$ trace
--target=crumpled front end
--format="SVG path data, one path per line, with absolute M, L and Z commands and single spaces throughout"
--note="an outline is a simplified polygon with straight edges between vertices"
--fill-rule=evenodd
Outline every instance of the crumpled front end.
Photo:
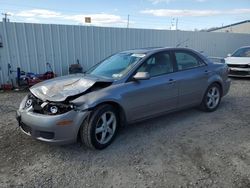
M 52 143 L 58 143 L 63 144 L 75 142 L 77 138 L 78 131 L 82 123 L 89 113 L 89 111 L 79 111 L 75 109 L 68 109 L 68 111 L 63 111 L 62 113 L 52 114 L 50 112 L 46 112 L 46 108 L 42 109 L 36 109 L 36 106 L 41 100 L 29 94 L 23 100 L 17 112 L 17 119 L 22 132 L 38 140 L 44 141 Z
M 79 129 L 85 119 L 90 113 L 85 102 L 81 100 L 80 104 L 75 104 L 70 102 L 77 98 L 88 93 L 107 87 L 113 83 L 108 80 L 102 80 L 92 76 L 85 76 L 81 74 L 75 74 L 77 75 L 72 75 L 60 77 L 37 84 L 30 89 L 31 93 L 26 96 L 21 103 L 18 111 L 17 112 L 17 117 L 21 130 L 28 135 L 29 135 L 36 139 L 43 141 L 55 143 L 67 143 L 76 141 Z
M 59 77 L 48 81 L 37 84 L 30 88 L 31 93 L 35 95 L 38 98 L 44 101 L 46 100 L 49 101 L 57 102 L 64 101 L 70 96 L 74 96 L 84 92 L 94 85 L 96 83 L 97 79 L 92 78 L 90 79 L 86 78 L 82 75 L 78 75 L 72 75 Z

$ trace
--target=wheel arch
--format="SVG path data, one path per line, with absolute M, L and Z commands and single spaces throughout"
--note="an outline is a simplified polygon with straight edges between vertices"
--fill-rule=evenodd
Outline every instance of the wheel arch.
M 217 84 L 220 88 L 220 90 L 223 97 L 223 88 L 224 90 L 223 86 L 223 82 L 221 77 L 217 75 L 212 77 L 208 80 L 208 84 L 207 88 L 208 88 L 213 84 Z
M 124 126 L 127 124 L 127 121 L 125 112 L 123 108 L 118 102 L 110 100 L 106 100 L 108 101 L 103 101 L 99 103 L 97 103 L 89 108 L 88 109 L 90 112 L 102 105 L 103 105 L 107 104 L 112 106 L 117 109 L 118 109 L 119 126 L 123 127 Z M 77 133 L 77 141 L 80 141 L 80 130 L 81 126 L 80 126 Z M 90 118 L 92 113 L 89 113 L 88 117 L 86 117 L 83 121 L 83 122 L 89 119 Z
M 218 81 L 216 81 L 212 83 L 209 85 L 216 84 L 220 87 L 221 88 L 219 88 L 223 96 L 223 88 L 222 84 Z
M 125 112 L 123 108 L 118 102 L 109 100 L 108 101 L 104 101 L 99 103 L 93 107 L 91 108 L 93 109 L 97 108 L 99 106 L 107 104 L 112 106 L 116 109 L 118 110 L 118 116 L 120 125 L 123 126 L 127 124 L 127 121 Z

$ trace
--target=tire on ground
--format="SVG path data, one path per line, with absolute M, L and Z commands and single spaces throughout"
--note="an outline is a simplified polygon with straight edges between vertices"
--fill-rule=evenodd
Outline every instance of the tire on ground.
M 86 118 L 81 126 L 80 130 L 80 134 L 81 142 L 88 147 L 94 149 L 98 149 L 100 150 L 105 148 L 109 145 L 111 144 L 115 137 L 116 136 L 119 125 L 118 113 L 116 109 L 111 105 L 107 104 L 103 104 L 105 105 L 101 105 L 95 108 L 88 118 Z M 97 139 L 96 138 L 96 132 L 95 134 L 97 124 L 100 117 L 106 112 L 108 112 L 108 111 L 112 112 L 115 114 L 116 122 L 116 128 L 112 138 L 106 143 L 104 144 L 99 143 Z
M 222 90 L 220 85 L 216 83 L 214 83 L 210 85 L 207 89 L 204 95 L 201 103 L 199 107 L 202 110 L 208 112 L 212 112 L 216 110 L 219 106 L 221 101 L 222 94 Z M 207 98 L 208 92 L 209 92 L 211 88 L 212 88 L 215 87 L 218 89 L 219 93 L 219 100 L 217 105 L 213 108 L 209 108 L 209 106 L 207 104 Z

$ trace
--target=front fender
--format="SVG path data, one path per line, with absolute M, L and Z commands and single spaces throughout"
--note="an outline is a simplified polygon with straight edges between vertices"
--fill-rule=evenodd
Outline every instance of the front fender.
M 110 93 L 103 90 L 102 91 L 98 91 L 92 92 L 88 94 L 81 96 L 71 101 L 71 103 L 72 103 L 77 106 L 77 109 L 82 110 L 92 109 L 98 105 L 102 103 L 112 102 L 118 104 L 119 106 L 123 106 L 120 103 L 120 99 L 122 98 L 118 95 L 110 94 Z
M 119 115 L 121 122 L 120 120 L 121 125 L 126 125 L 127 121 L 127 115 L 125 110 L 120 102 L 121 97 L 118 95 L 112 95 L 112 97 L 104 94 L 93 94 L 90 96 L 82 96 L 78 98 L 71 102 L 77 106 L 77 110 L 82 111 L 91 111 L 97 106 L 104 103 L 113 104 L 118 107 L 119 107 Z

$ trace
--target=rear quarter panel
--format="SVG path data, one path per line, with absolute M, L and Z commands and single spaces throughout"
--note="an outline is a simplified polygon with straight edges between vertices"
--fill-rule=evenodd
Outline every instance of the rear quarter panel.
M 211 63 L 213 62 L 209 63 L 209 70 L 210 70 L 212 74 L 209 76 L 208 81 L 208 86 L 215 82 L 219 83 L 220 84 L 222 88 L 223 96 L 227 94 L 229 88 L 227 87 L 230 87 L 230 79 L 228 77 L 228 66 L 226 64 L 222 63 Z

